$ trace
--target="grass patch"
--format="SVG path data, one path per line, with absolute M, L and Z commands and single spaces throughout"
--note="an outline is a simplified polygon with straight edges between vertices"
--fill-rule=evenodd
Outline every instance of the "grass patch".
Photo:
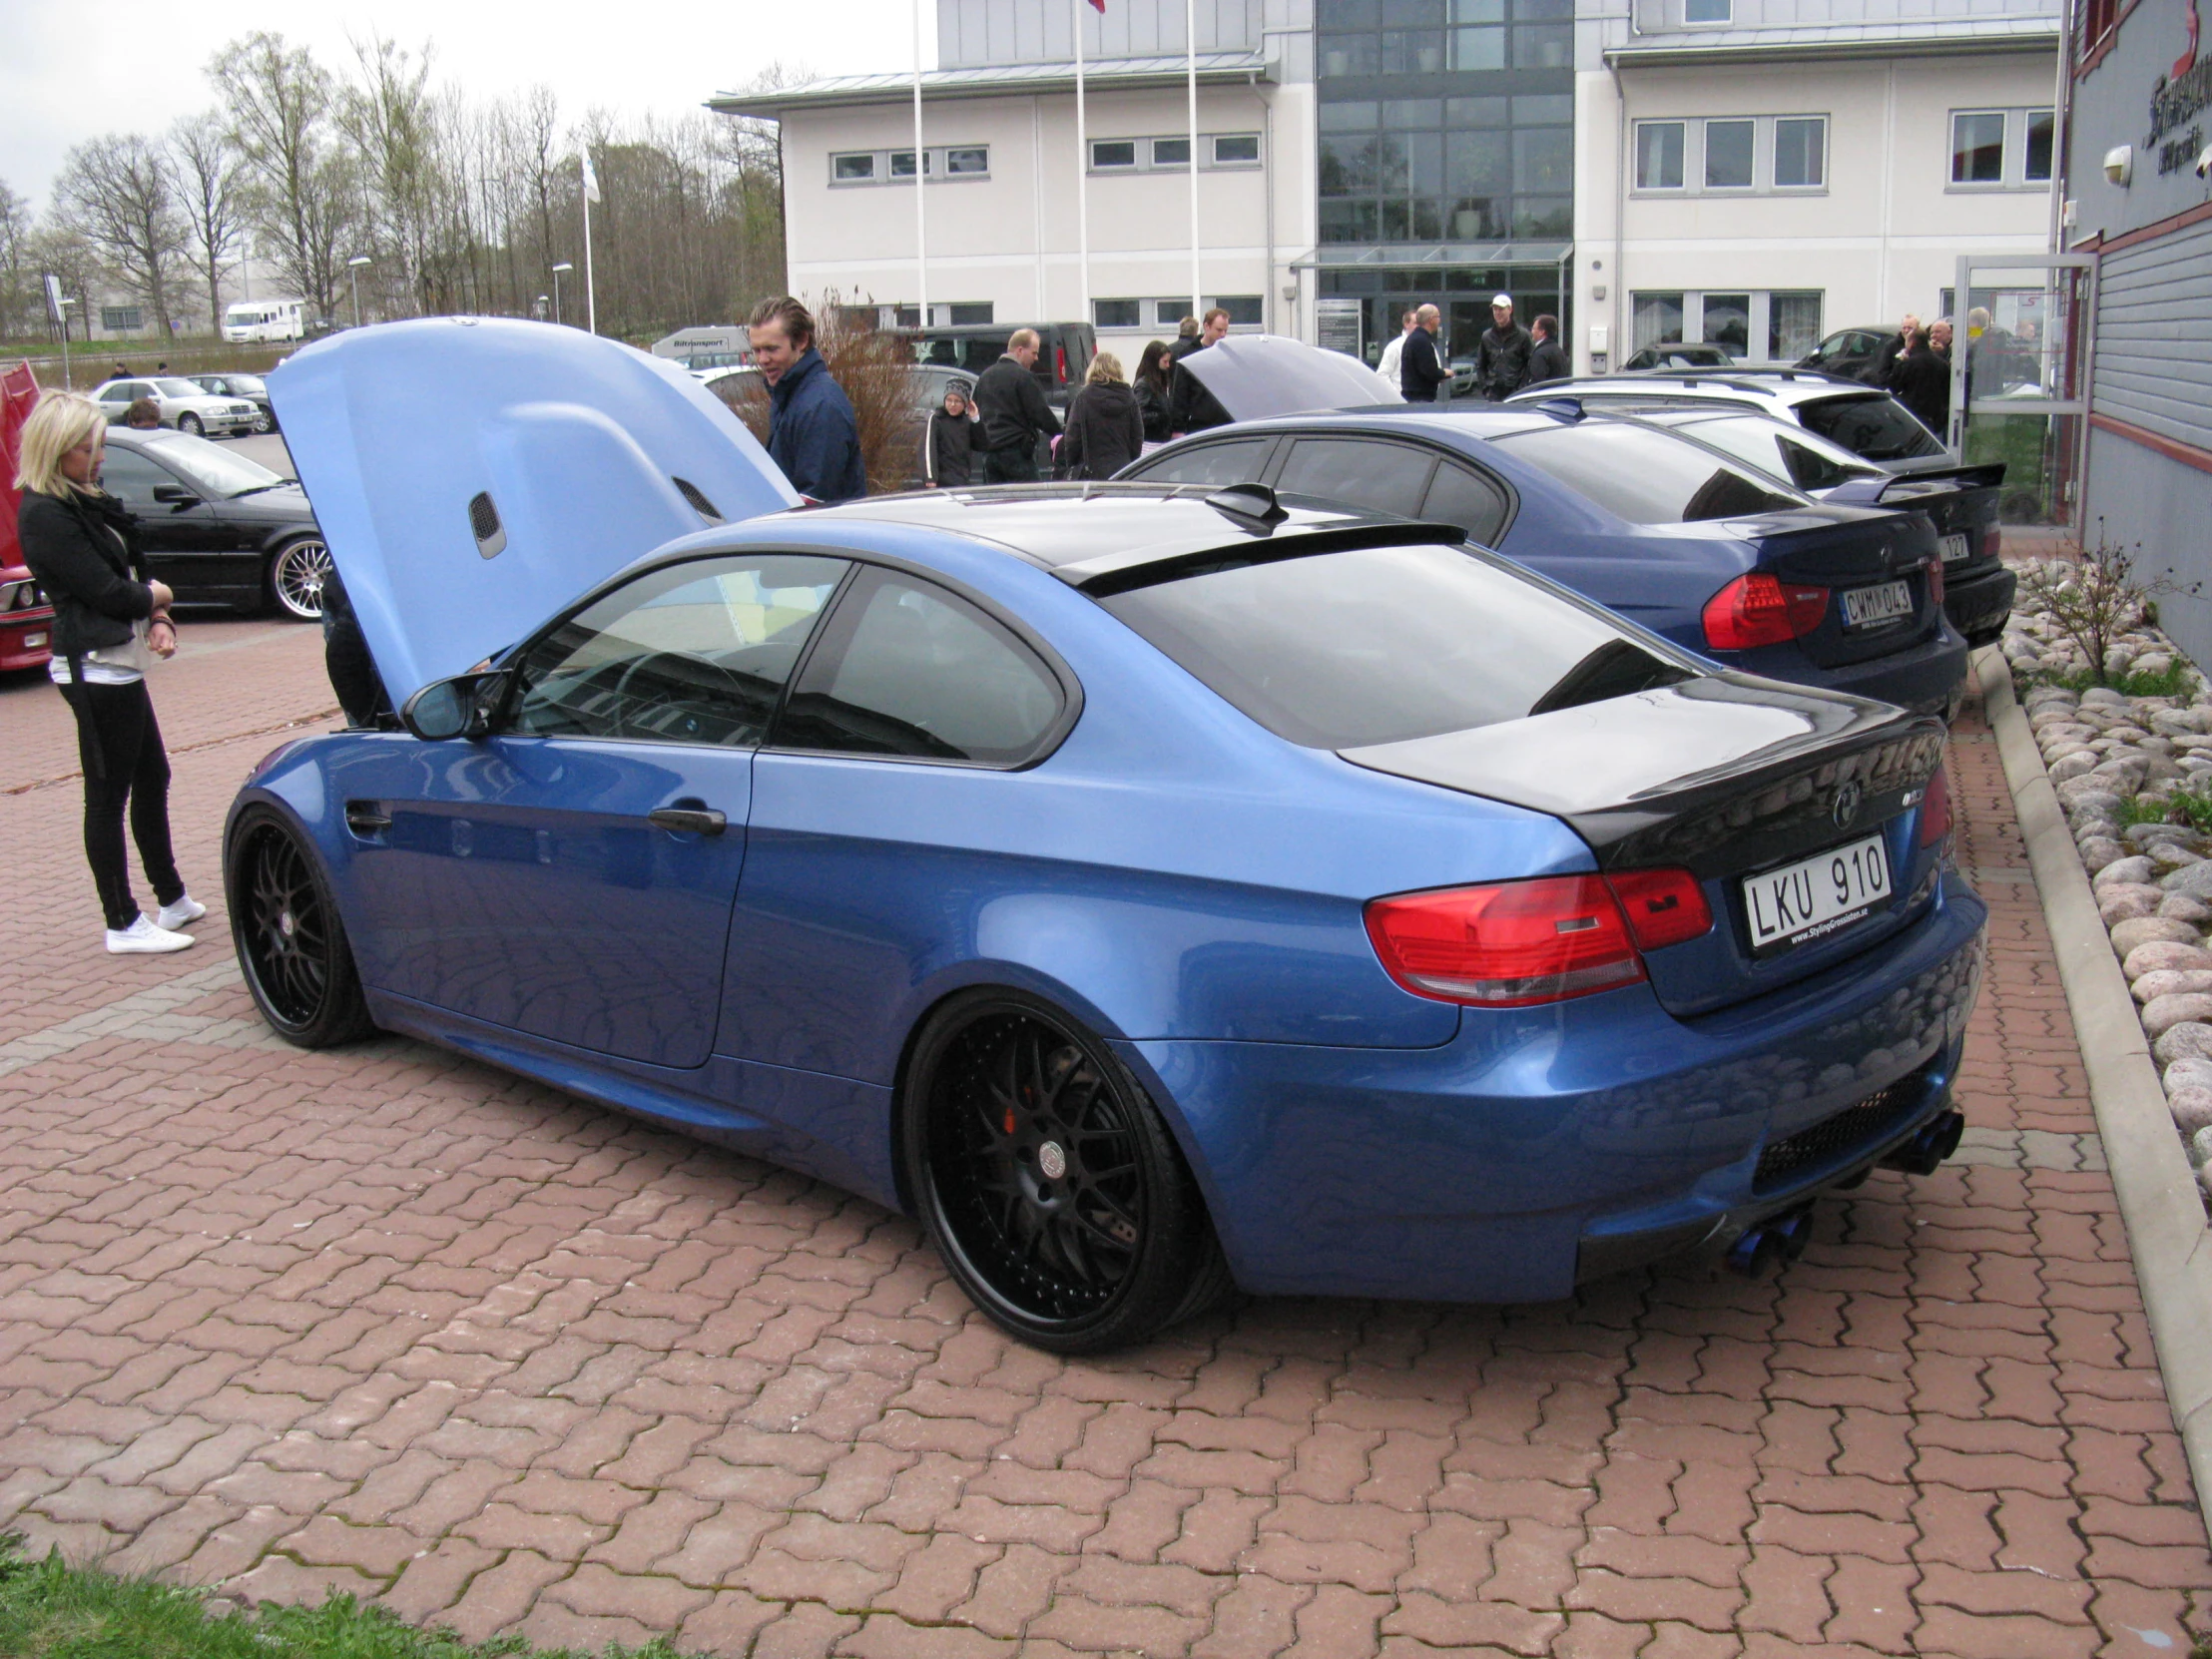
M 20 1534 L 0 1535 L 0 1659 L 592 1659 L 573 1650 L 535 1650 L 516 1637 L 471 1645 L 449 1630 L 423 1631 L 402 1623 L 386 1611 L 335 1593 L 314 1608 L 265 1607 L 256 1611 L 215 1613 L 207 1606 L 208 1592 L 67 1564 L 56 1550 L 37 1562 L 22 1555 Z M 676 1659 L 674 1648 L 658 1640 L 639 1650 L 609 1646 L 602 1659 Z
M 2137 802 L 2123 803 L 2123 820 L 2129 823 L 2156 823 L 2182 824 L 2201 832 L 2212 831 L 2212 794 L 2178 790 L 2161 804 L 2154 801 L 2144 801 L 2140 805 L 2156 808 L 2155 812 L 2147 811 L 2132 819 L 2126 819 L 2127 813 L 2138 806 Z
M 2195 671 L 2190 665 L 2177 660 L 2166 670 L 2150 673 L 2132 672 L 2110 682 L 2110 688 L 2129 698 L 2170 698 L 2186 700 L 2194 696 L 2196 688 Z M 2080 693 L 2098 686 L 2101 682 L 2087 668 L 2068 671 L 2038 669 L 2024 676 L 2030 687 L 2048 686 Z

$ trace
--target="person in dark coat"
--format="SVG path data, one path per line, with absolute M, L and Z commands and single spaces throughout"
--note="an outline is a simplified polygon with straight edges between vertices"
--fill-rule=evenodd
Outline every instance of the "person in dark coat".
M 1170 432 L 1172 355 L 1168 342 L 1155 339 L 1143 348 L 1132 386 L 1144 424 L 1144 437 L 1147 445 L 1167 442 Z
M 1042 346 L 1036 330 L 1021 327 L 1010 336 L 1005 353 L 982 372 L 975 385 L 975 403 L 982 430 L 983 478 L 988 483 L 1038 482 L 1036 447 L 1040 439 L 1059 435 L 1061 428 L 1031 370 Z
M 146 577 L 134 518 L 99 486 L 107 421 L 101 406 L 78 394 L 46 392 L 23 426 L 16 486 L 23 493 L 17 521 L 22 557 L 54 606 L 49 677 L 61 688 L 77 722 L 84 791 L 83 838 L 107 929 L 105 946 L 110 953 L 162 953 L 189 948 L 196 941 L 182 930 L 207 912 L 191 898 L 175 862 L 167 806 L 170 768 L 144 678 L 153 659 L 173 656 L 178 644 L 169 586 Z M 125 840 L 126 812 L 142 865 L 161 905 L 156 917 L 146 917 L 132 892 Z
M 815 502 L 831 503 L 864 496 L 867 488 L 854 411 L 843 390 L 836 384 L 815 344 L 815 321 L 800 300 L 789 295 L 762 301 L 751 316 L 750 331 L 754 360 L 770 388 L 771 410 L 769 452 L 796 490 Z
M 350 728 L 379 728 L 392 709 L 351 602 L 334 563 L 323 580 L 321 591 L 322 614 L 321 623 L 325 647 L 325 673 Z
M 1939 438 L 1946 438 L 1950 388 L 1950 364 L 1946 356 L 1936 350 L 1930 330 L 1918 330 L 1914 334 L 1907 352 L 1897 363 L 1892 374 L 1891 389 L 1894 395 Z
M 1170 436 L 1178 436 L 1232 423 L 1232 415 L 1203 383 L 1183 366 L 1185 358 L 1225 338 L 1231 321 L 1225 308 L 1209 308 L 1196 332 L 1182 332 L 1170 352 L 1173 368 L 1171 376 Z M 1186 329 L 1192 319 L 1185 318 Z
M 1916 313 L 1907 312 L 1899 333 L 1891 337 L 1884 345 L 1866 376 L 1870 383 L 1892 388 L 1898 365 L 1911 349 L 1912 337 L 1922 330 L 1922 322 Z
M 1144 444 L 1143 417 L 1134 391 L 1122 380 L 1122 364 L 1113 353 L 1101 351 L 1094 357 L 1086 376 L 1086 384 L 1071 402 L 1058 457 L 1058 475 L 1074 480 L 1106 480 L 1139 456 Z
M 1497 293 L 1491 303 L 1493 325 L 1481 335 L 1477 349 L 1476 386 L 1486 401 L 1500 402 L 1527 383 L 1533 343 L 1531 335 L 1514 320 L 1512 298 L 1506 293 Z
M 930 413 L 924 444 L 924 483 L 927 488 L 964 486 L 971 481 L 975 421 L 964 388 L 955 382 L 946 387 L 942 407 Z
M 1534 384 L 1550 380 L 1569 377 L 1572 371 L 1568 357 L 1558 338 L 1559 325 L 1556 316 L 1546 313 L 1535 316 L 1532 331 L 1532 345 L 1524 384 Z
M 1425 403 L 1447 399 L 1452 375 L 1449 366 L 1441 360 L 1436 341 L 1441 312 L 1432 304 L 1424 304 L 1417 309 L 1415 329 L 1407 335 L 1400 356 L 1400 391 L 1407 402 Z

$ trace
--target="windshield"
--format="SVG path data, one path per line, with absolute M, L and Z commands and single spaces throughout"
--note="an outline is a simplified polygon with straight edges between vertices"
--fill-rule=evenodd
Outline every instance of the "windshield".
M 164 435 L 158 447 L 161 458 L 193 481 L 206 496 L 228 498 L 288 482 L 283 476 L 235 451 L 223 448 L 204 438 L 181 433 Z
M 1805 506 L 1803 497 L 1784 493 L 1779 482 L 1720 460 L 1710 451 L 1661 431 L 1616 420 L 1594 420 L 1495 440 L 1511 444 L 1511 455 L 1541 468 L 1572 489 L 1631 524 L 1664 524 L 1718 519 Z
M 1654 653 L 1601 613 L 1543 587 L 1493 556 L 1432 544 L 1355 550 L 1218 569 L 1104 597 L 1103 607 L 1249 717 L 1291 743 L 1343 750 L 1472 729 L 1685 680 L 1690 672 Z
M 223 377 L 232 391 L 236 393 L 255 395 L 263 393 L 266 389 L 265 383 L 259 375 L 232 374 Z
M 161 378 L 152 382 L 163 397 L 174 398 L 196 398 L 208 395 L 202 386 L 181 378 Z
M 1887 394 L 1821 398 L 1801 403 L 1796 412 L 1800 421 L 1810 430 L 1867 459 L 1876 461 L 1924 457 L 1944 453 L 1941 443 L 1907 409 Z
M 1771 475 L 1808 490 L 1829 489 L 1853 477 L 1880 476 L 1880 469 L 1867 464 L 1847 450 L 1807 430 L 1757 415 L 1711 417 L 1688 412 L 1667 412 L 1647 417 L 1721 450 Z

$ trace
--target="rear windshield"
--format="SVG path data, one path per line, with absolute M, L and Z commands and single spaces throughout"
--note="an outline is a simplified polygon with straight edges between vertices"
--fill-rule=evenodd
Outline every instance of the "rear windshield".
M 1803 506 L 1805 502 L 1748 469 L 1720 460 L 1710 451 L 1665 432 L 1611 420 L 1597 420 L 1502 439 L 1514 457 L 1536 465 L 1578 493 L 1632 524 L 1665 524 L 1726 518 Z
M 1484 555 L 1440 544 L 1355 550 L 1220 569 L 1104 597 L 1104 607 L 1254 721 L 1295 744 L 1347 750 L 1480 727 L 1685 680 L 1689 671 L 1649 650 L 1596 611 L 1563 598 Z
M 1911 412 L 1887 394 L 1877 394 L 1814 399 L 1800 404 L 1795 412 L 1804 426 L 1862 457 L 1876 461 L 1924 457 L 1943 453 L 1942 445 Z
M 1659 416 L 1666 423 L 1765 472 L 1786 478 L 1806 490 L 1829 489 L 1853 477 L 1880 476 L 1880 470 L 1817 434 L 1766 417 L 1747 415 L 1710 418 Z

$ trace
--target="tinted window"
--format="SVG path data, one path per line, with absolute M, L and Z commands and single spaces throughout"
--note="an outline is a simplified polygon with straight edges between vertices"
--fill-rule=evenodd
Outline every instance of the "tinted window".
M 1421 509 L 1422 518 L 1460 526 L 1477 542 L 1492 545 L 1507 516 L 1509 502 L 1501 486 L 1466 467 L 1448 461 L 1440 464 Z
M 101 479 L 102 487 L 110 494 L 136 507 L 153 505 L 153 488 L 158 484 L 175 485 L 178 481 L 175 476 L 140 454 L 111 446 L 105 449 Z
M 831 558 L 755 556 L 698 561 L 655 570 L 610 593 L 558 627 L 528 651 L 520 666 L 514 729 L 535 735 L 749 747 L 761 743 L 781 692 L 818 617 L 847 565 Z
M 1007 765 L 1027 760 L 1054 725 L 1065 703 L 1059 684 L 1034 654 L 997 622 L 943 589 L 878 570 L 864 573 L 841 604 L 830 634 L 811 660 L 779 727 L 775 743 L 782 748 Z
M 1721 460 L 1709 451 L 1660 431 L 1608 421 L 1596 421 L 1508 438 L 1513 456 L 1540 467 L 1573 490 L 1630 523 L 1661 524 L 1722 518 L 1803 505 L 1799 498 L 1784 494 L 1749 471 Z
M 165 434 L 156 441 L 164 463 L 182 472 L 207 495 L 226 499 L 275 487 L 286 482 L 282 476 L 242 454 L 192 434 Z
M 1410 446 L 1374 441 L 1331 439 L 1306 439 L 1296 442 L 1275 484 L 1278 491 L 1321 497 L 1407 516 L 1417 516 L 1436 458 L 1432 452 Z
M 1357 550 L 1218 570 L 1103 598 L 1110 612 L 1248 716 L 1290 742 L 1317 748 L 1352 748 L 1473 728 L 1689 677 L 1684 671 L 1646 652 L 1603 616 L 1544 589 L 1490 556 L 1429 545 Z
M 1797 417 L 1806 428 L 1869 460 L 1883 460 L 1920 457 L 1943 453 L 1941 444 L 1904 406 L 1886 395 L 1818 399 L 1798 405 Z
M 1781 422 L 1754 417 L 1725 417 L 1684 422 L 1680 428 L 1689 436 L 1709 444 L 1769 474 L 1788 479 L 1804 489 L 1827 489 L 1852 477 L 1875 475 L 1880 470 L 1859 462 L 1847 452 L 1810 433 L 1800 433 Z
M 1177 451 L 1133 476 L 1141 476 L 1145 482 L 1169 484 L 1210 484 L 1223 485 L 1256 480 L 1269 440 L 1250 439 L 1203 445 Z

